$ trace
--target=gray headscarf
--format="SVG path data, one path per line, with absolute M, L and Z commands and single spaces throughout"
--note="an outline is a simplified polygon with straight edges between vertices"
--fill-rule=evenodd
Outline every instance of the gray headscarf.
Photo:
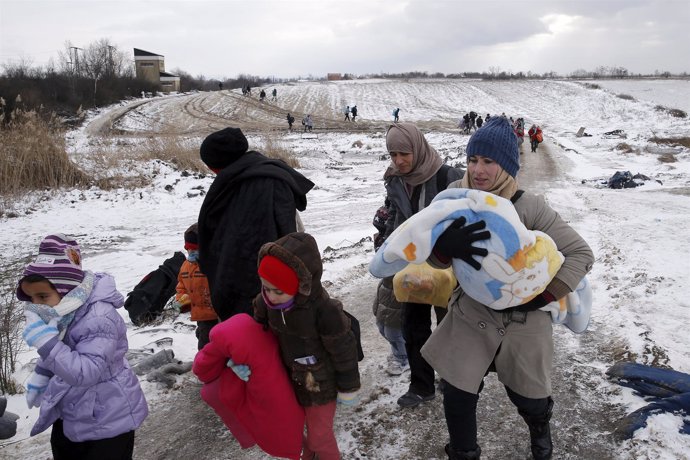
M 384 175 L 384 181 L 392 176 L 400 176 L 407 185 L 416 186 L 424 183 L 434 176 L 444 163 L 433 147 L 429 145 L 422 132 L 413 123 L 397 123 L 389 126 L 386 136 L 386 145 L 388 152 L 394 152 L 413 153 L 412 169 L 409 173 L 405 174 L 400 173 L 393 163 L 389 166 Z

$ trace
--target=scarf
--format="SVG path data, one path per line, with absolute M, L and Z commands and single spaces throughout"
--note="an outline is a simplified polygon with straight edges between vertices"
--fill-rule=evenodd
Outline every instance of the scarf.
M 386 135 L 386 145 L 388 152 L 394 152 L 413 153 L 412 169 L 409 173 L 403 174 L 398 171 L 394 163 L 390 165 L 384 174 L 384 181 L 393 176 L 400 176 L 407 185 L 413 187 L 425 183 L 436 174 L 443 164 L 443 161 L 434 148 L 430 146 L 423 134 L 413 123 L 397 123 L 390 126 Z
M 33 312 L 39 315 L 46 324 L 55 318 L 60 318 L 57 324 L 59 335 L 59 339 L 62 340 L 68 327 L 74 318 L 76 310 L 84 304 L 91 294 L 95 278 L 93 273 L 89 271 L 85 271 L 83 281 L 76 287 L 66 294 L 56 306 L 52 307 L 46 305 L 27 302 L 25 309 Z
M 517 179 L 513 177 L 501 168 L 501 170 L 492 187 L 488 192 L 492 193 L 506 199 L 510 200 L 518 189 Z M 472 183 L 469 173 L 466 173 L 461 180 L 460 185 L 461 188 L 476 189 Z

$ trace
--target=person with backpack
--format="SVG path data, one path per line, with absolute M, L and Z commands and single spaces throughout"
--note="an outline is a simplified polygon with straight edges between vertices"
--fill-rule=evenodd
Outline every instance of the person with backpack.
M 247 139 L 239 128 L 226 128 L 206 136 L 200 147 L 200 157 L 207 166 L 217 174 L 206 195 L 200 210 L 198 221 L 199 266 L 208 279 L 211 295 L 211 302 L 221 322 L 238 313 L 250 313 L 252 301 L 260 291 L 261 285 L 256 270 L 257 255 L 262 245 L 302 228 L 297 211 L 305 211 L 307 204 L 307 194 L 315 184 L 281 160 L 271 159 L 256 151 L 250 151 Z
M 314 238 L 308 233 L 296 232 L 264 245 L 258 255 L 258 273 L 262 286 L 253 303 L 255 319 L 270 329 L 277 338 L 283 362 L 289 373 L 298 402 L 305 410 L 306 431 L 301 459 L 340 460 L 340 454 L 333 429 L 333 423 L 337 405 L 353 406 L 358 403 L 358 391 L 360 387 L 357 340 L 351 328 L 351 321 L 343 309 L 342 303 L 330 297 L 321 282 L 323 268 L 320 251 Z M 230 366 L 238 366 L 238 373 L 251 380 L 251 368 L 240 362 L 231 362 Z
M 528 135 L 530 139 L 531 152 L 535 152 L 538 146 L 543 140 L 543 134 L 541 129 L 538 125 L 533 124 L 528 131 Z
M 34 369 L 27 381 L 26 396 L 28 407 L 40 407 L 40 413 L 30 433 L 32 437 L 52 426 L 50 442 L 54 459 L 132 458 L 136 430 L 148 415 L 148 406 L 137 377 L 128 364 L 126 354 L 128 350 L 127 327 L 117 309 L 123 306 L 124 298 L 116 289 L 112 275 L 82 270 L 80 246 L 72 237 L 59 233 L 46 236 L 39 245 L 38 255 L 25 268 L 16 288 L 16 298 L 26 303 L 24 310 L 26 325 L 22 336 L 29 347 L 36 348 L 39 356 Z
M 444 164 L 442 159 L 433 147 L 429 144 L 421 131 L 413 123 L 397 123 L 389 126 L 386 136 L 386 147 L 392 161 L 384 174 L 384 183 L 390 205 L 388 218 L 385 225 L 384 240 L 399 226 L 410 217 L 427 206 L 438 193 L 446 188 L 448 184 L 460 178 L 461 171 Z M 402 328 L 406 351 L 410 369 L 410 383 L 408 391 L 396 401 L 401 407 L 413 407 L 435 398 L 434 370 L 422 357 L 420 350 L 431 334 L 431 316 L 432 306 L 412 303 L 402 303 Z M 445 308 L 434 307 L 438 324 L 442 320 L 446 312 Z
M 197 323 L 195 332 L 198 342 L 198 351 L 208 343 L 210 330 L 218 323 L 218 317 L 212 306 L 209 286 L 207 277 L 200 271 L 198 260 L 199 254 L 198 247 L 198 224 L 194 222 L 184 233 L 184 247 L 188 254 L 179 271 L 176 289 L 175 304 L 178 310 L 191 312 L 190 320 Z
M 476 127 L 477 129 L 481 128 L 484 122 L 484 121 L 481 116 L 482 115 L 479 115 L 476 120 Z
M 561 299 L 574 290 L 592 267 L 594 256 L 585 240 L 549 206 L 542 196 L 518 190 L 517 174 L 520 168 L 520 157 L 512 126 L 506 118 L 496 116 L 473 134 L 467 145 L 467 172 L 461 181 L 450 186 L 484 191 L 511 201 L 526 229 L 544 232 L 553 240 L 565 259 L 545 290 L 526 303 L 503 310 L 494 310 L 456 289 L 451 300 L 446 318 L 436 329 L 422 350 L 422 354 L 443 379 L 444 412 L 450 439 L 445 449 L 450 460 L 480 459 L 481 451 L 477 441 L 477 405 L 487 372 L 496 372 L 510 400 L 528 426 L 532 456 L 538 460 L 551 459 L 553 454 L 550 424 L 553 408 L 551 377 L 554 347 L 551 313 L 538 310 L 553 301 Z M 436 240 L 429 263 L 438 268 L 448 267 L 454 259 L 459 259 L 480 271 L 483 256 L 488 254 L 485 248 L 472 248 L 463 217 L 448 227 Z M 467 225 L 481 229 L 481 221 Z M 504 433 L 506 438 L 513 438 L 512 433 Z M 476 252 L 470 250 L 483 249 L 483 255 Z
M 358 115 L 358 110 L 356 105 L 355 105 L 351 108 L 352 120 L 353 122 L 356 121 L 357 113 Z
M 286 117 L 289 127 L 289 131 L 292 131 L 292 126 L 295 120 L 294 116 L 292 116 L 289 112 Z

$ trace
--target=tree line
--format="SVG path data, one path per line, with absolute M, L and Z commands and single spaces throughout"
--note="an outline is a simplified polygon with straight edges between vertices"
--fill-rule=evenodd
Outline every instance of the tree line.
M 28 60 L 23 59 L 11 64 L 3 64 L 0 76 L 0 112 L 5 125 L 10 121 L 15 108 L 39 111 L 47 115 L 56 114 L 66 121 L 75 120 L 82 110 L 111 104 L 118 101 L 153 93 L 159 90 L 156 84 L 146 80 L 136 78 L 134 64 L 130 54 L 121 50 L 107 39 L 100 39 L 84 47 L 76 47 L 69 40 L 58 54 L 57 60 L 52 59 L 44 66 L 35 66 Z M 195 77 L 179 68 L 170 72 L 180 77 L 180 90 L 184 92 L 197 90 L 202 91 L 216 90 L 220 88 L 228 89 L 259 85 L 269 82 L 277 82 L 273 79 L 241 74 L 235 79 L 208 79 L 202 75 Z
M 46 66 L 33 66 L 30 61 L 25 60 L 3 65 L 0 75 L 0 110 L 4 123 L 8 123 L 15 108 L 20 107 L 29 110 L 38 110 L 47 114 L 55 113 L 65 120 L 77 120 L 81 110 L 111 104 L 122 100 L 156 92 L 159 88 L 155 83 L 136 78 L 133 60 L 128 53 L 121 50 L 107 39 L 100 39 L 82 48 L 66 42 L 63 50 L 58 52 L 57 60 L 51 60 Z M 483 72 L 465 72 L 444 74 L 440 72 L 415 71 L 395 73 L 376 73 L 360 75 L 345 73 L 342 79 L 383 78 L 394 79 L 429 78 L 505 80 L 570 78 L 577 79 L 653 77 L 657 78 L 688 77 L 687 72 L 675 75 L 667 71 L 656 71 L 652 74 L 636 74 L 621 66 L 601 66 L 591 71 L 580 69 L 564 76 L 552 71 L 542 73 L 505 71 L 495 66 Z M 237 78 L 208 79 L 202 75 L 195 77 L 181 69 L 174 69 L 170 72 L 180 77 L 180 88 L 182 92 L 239 88 L 286 81 L 288 80 L 240 74 Z M 310 75 L 310 79 L 325 80 L 325 76 L 316 78 Z

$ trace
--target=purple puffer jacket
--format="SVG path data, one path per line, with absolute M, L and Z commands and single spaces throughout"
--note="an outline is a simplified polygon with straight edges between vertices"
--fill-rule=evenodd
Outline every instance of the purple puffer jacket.
M 125 358 L 128 347 L 125 323 L 116 310 L 124 304 L 123 296 L 117 291 L 113 277 L 104 273 L 96 273 L 92 292 L 85 304 L 77 309 L 62 341 L 53 339 L 38 350 L 40 357 L 37 365 L 53 373 L 42 399 L 39 417 L 31 432 L 32 436 L 44 431 L 59 418 L 63 420 L 64 435 L 73 442 L 78 442 L 111 438 L 138 428 L 148 414 L 148 407 L 137 377 L 130 368 Z

